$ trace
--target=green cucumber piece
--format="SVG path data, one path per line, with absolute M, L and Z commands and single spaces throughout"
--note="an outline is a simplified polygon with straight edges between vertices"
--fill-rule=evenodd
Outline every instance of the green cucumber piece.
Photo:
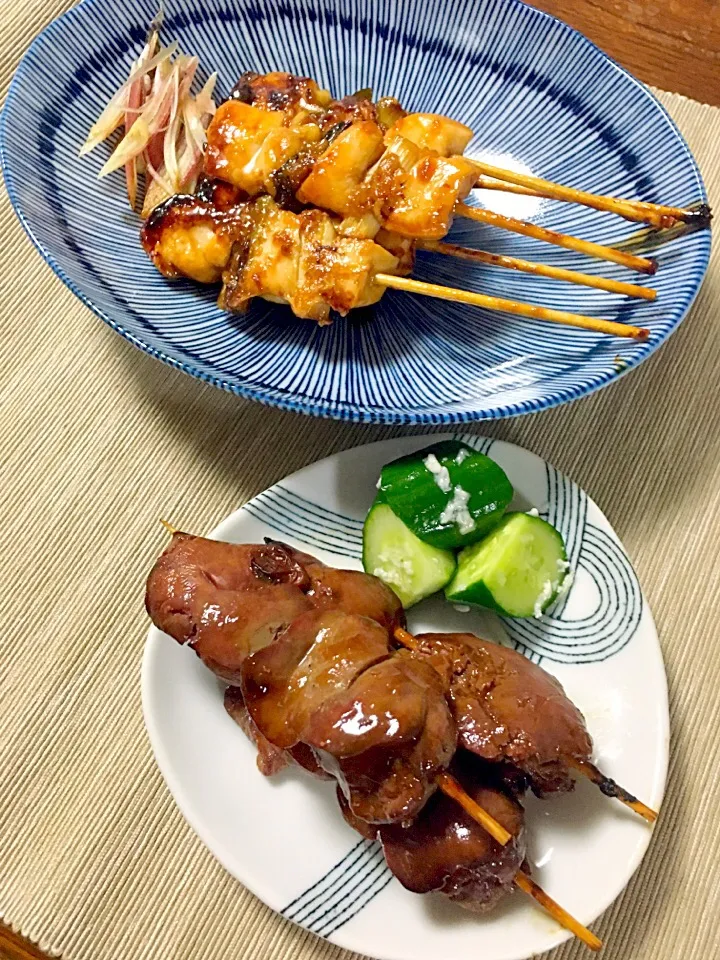
M 366 572 L 376 576 L 394 591 L 406 608 L 440 590 L 452 579 L 457 564 L 452 553 L 429 545 L 419 540 L 405 524 L 397 518 L 387 503 L 375 501 L 368 514 L 363 529 L 363 565 Z
M 422 540 L 443 550 L 460 549 L 483 538 L 500 520 L 513 496 L 513 487 L 501 467 L 490 458 L 456 440 L 440 442 L 387 464 L 382 470 L 379 490 L 395 514 Z
M 482 541 L 464 549 L 459 555 L 457 572 L 445 591 L 447 599 L 456 603 L 475 604 L 512 617 L 539 617 L 553 603 L 560 591 L 569 588 L 567 555 L 562 537 L 556 529 L 540 517 L 524 513 L 511 513 Z

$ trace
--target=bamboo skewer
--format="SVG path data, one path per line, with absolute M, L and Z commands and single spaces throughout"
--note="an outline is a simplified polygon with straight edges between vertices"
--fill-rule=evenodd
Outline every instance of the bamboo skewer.
M 514 883 L 522 890 L 529 895 L 561 925 L 572 933 L 594 952 L 602 948 L 602 941 L 578 921 L 546 893 L 543 889 L 521 870 L 514 878 Z
M 500 215 L 488 210 L 469 206 L 459 202 L 455 207 L 456 214 L 475 221 L 480 222 L 546 242 L 596 258 L 615 263 L 626 268 L 650 275 L 657 271 L 657 264 L 654 260 L 635 256 L 613 248 L 550 230 L 528 222 Z
M 550 199 L 545 192 L 494 178 L 489 177 L 480 173 L 473 187 L 480 189 L 499 191 L 518 195 L 544 199 Z
M 576 760 L 573 765 L 575 770 L 595 784 L 604 795 L 619 800 L 641 816 L 649 823 L 653 823 L 657 820 L 658 814 L 644 803 L 635 797 L 610 778 L 606 777 L 594 764 L 585 760 Z
M 665 208 L 674 210 L 674 214 L 662 213 L 651 204 L 647 204 L 647 210 L 641 201 L 622 200 L 606 196 L 587 194 L 587 200 L 565 194 L 580 192 L 560 185 L 550 185 L 546 188 L 532 187 L 509 180 L 512 171 L 507 171 L 508 177 L 503 179 L 480 174 L 474 185 L 478 189 L 494 190 L 534 198 L 556 200 L 584 206 L 600 211 L 614 213 L 630 221 L 646 223 L 655 229 L 666 228 L 676 223 L 682 214 L 696 216 L 692 211 L 684 211 L 677 208 Z
M 620 800 L 649 822 L 654 823 L 657 819 L 658 814 L 619 785 L 613 780 L 607 777 L 591 762 L 581 759 L 575 759 L 570 762 L 574 769 L 597 785 L 604 795 Z M 393 637 L 402 645 L 415 652 L 419 650 L 419 644 L 416 638 L 405 629 L 399 627 L 394 630 Z
M 536 275 L 569 282 L 639 299 L 656 300 L 657 292 L 653 289 L 625 282 L 552 266 L 537 263 L 519 258 L 496 254 L 459 245 L 435 240 L 418 241 L 419 249 L 495 266 L 512 269 Z
M 535 899 L 538 904 L 562 926 L 574 934 L 592 950 L 599 950 L 603 943 L 592 933 L 556 902 L 521 870 L 514 878 L 514 883 L 522 890 Z M 507 830 L 469 796 L 458 781 L 448 773 L 440 773 L 436 781 L 440 790 L 461 805 L 464 810 L 499 843 L 504 846 L 511 837 Z M 420 645 L 415 637 L 403 628 L 399 627 L 394 630 L 393 636 L 399 643 L 412 651 L 417 652 Z
M 657 228 L 669 227 L 677 220 L 684 221 L 702 219 L 709 222 L 709 210 L 694 211 L 676 207 L 654 204 L 643 201 L 634 201 L 600 195 L 555 183 L 535 176 L 505 169 L 480 161 L 470 160 L 483 176 L 510 183 L 534 191 L 540 196 L 584 205 L 601 211 L 613 213 L 631 221 L 647 223 Z M 490 189 L 501 189 L 496 186 Z
M 512 837 L 510 833 L 468 794 L 457 780 L 450 774 L 444 772 L 437 775 L 436 782 L 440 790 L 457 803 L 502 846 L 506 845 Z
M 646 341 L 650 333 L 648 329 L 592 317 L 560 311 L 496 297 L 392 275 L 379 273 L 374 280 L 382 286 L 446 300 L 465 303 L 484 308 L 556 323 L 614 336 L 629 338 L 638 341 Z
M 687 225 L 696 230 L 707 226 L 713 217 L 707 204 L 702 203 L 693 208 L 679 208 L 649 203 L 644 201 L 623 200 L 637 215 L 626 219 L 645 223 L 644 211 L 656 211 L 660 216 L 661 221 L 659 225 L 649 224 L 655 230 L 668 229 L 672 226 Z M 530 187 L 480 174 L 475 183 L 475 188 L 489 190 L 542 199 L 552 199 L 563 200 L 551 191 Z M 587 203 L 575 199 L 566 201 L 605 210 L 604 206 Z M 597 200 L 615 199 L 598 196 Z

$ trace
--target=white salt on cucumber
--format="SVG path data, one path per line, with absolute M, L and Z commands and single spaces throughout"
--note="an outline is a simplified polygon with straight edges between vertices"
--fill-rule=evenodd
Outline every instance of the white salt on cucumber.
M 541 617 L 543 613 L 570 584 L 565 546 L 561 535 L 552 525 L 539 517 L 524 513 L 513 513 L 507 515 L 493 531 L 481 541 L 466 548 L 459 554 L 457 571 L 445 590 L 446 598 L 455 603 L 469 603 L 488 608 L 504 615 L 515 617 Z
M 366 572 L 377 577 L 393 590 L 406 608 L 442 589 L 450 580 L 455 572 L 456 562 L 452 552 L 433 546 L 422 541 L 397 517 L 385 502 L 376 502 L 368 513 L 363 530 L 363 565 Z

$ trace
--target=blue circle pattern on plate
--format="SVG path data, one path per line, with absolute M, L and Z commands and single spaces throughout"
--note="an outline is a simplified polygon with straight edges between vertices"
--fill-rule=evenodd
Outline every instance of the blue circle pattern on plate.
M 68 286 L 107 323 L 143 350 L 205 381 L 262 402 L 315 415 L 376 422 L 445 423 L 515 415 L 554 406 L 591 392 L 644 360 L 677 326 L 697 293 L 710 254 L 708 230 L 672 242 L 659 251 L 660 272 L 651 282 L 659 291 L 658 302 L 625 301 L 610 294 L 428 254 L 418 257 L 417 277 L 577 312 L 648 325 L 652 334 L 647 344 L 626 343 L 587 332 L 524 320 L 390 291 L 375 309 L 324 327 L 292 319 L 288 309 L 259 302 L 245 318 L 225 315 L 216 308 L 214 291 L 183 282 L 168 283 L 156 272 L 138 244 L 138 220 L 127 208 L 121 174 L 95 181 L 109 147 L 79 161 L 76 152 L 101 108 L 124 79 L 156 9 L 156 0 L 84 0 L 50 25 L 32 44 L 14 78 L 0 124 L 0 149 L 5 180 L 14 208 L 38 249 Z M 469 154 L 511 155 L 545 176 L 592 190 L 685 205 L 706 198 L 701 177 L 682 137 L 654 97 L 575 30 L 515 0 L 337 0 L 308 0 L 286 5 L 263 0 L 168 0 L 165 37 L 178 37 L 183 50 L 199 54 L 203 70 L 219 69 L 222 95 L 244 69 L 282 69 L 311 74 L 339 96 L 365 86 L 398 96 L 408 108 L 448 113 L 477 130 Z M 621 279 L 621 268 L 466 221 L 456 224 L 452 240 Z M 611 245 L 626 239 L 637 228 L 610 215 L 562 204 L 548 204 L 537 219 L 545 226 Z
M 637 577 L 628 557 L 617 539 L 587 520 L 587 496 L 580 487 L 545 461 L 547 506 L 538 513 L 558 529 L 563 537 L 570 566 L 575 575 L 582 569 L 593 579 L 598 596 L 598 604 L 590 614 L 578 619 L 565 616 L 571 591 L 550 608 L 541 620 L 501 617 L 505 629 L 517 649 L 534 662 L 539 663 L 544 659 L 567 664 L 582 664 L 602 661 L 621 651 L 633 637 L 640 623 L 643 606 L 642 594 Z M 461 433 L 457 438 L 489 456 L 495 440 Z
M 394 879 L 386 863 L 379 842 L 364 839 L 359 842 L 320 879 L 309 887 L 280 912 L 287 918 L 321 936 L 328 937 L 347 923 L 376 897 Z

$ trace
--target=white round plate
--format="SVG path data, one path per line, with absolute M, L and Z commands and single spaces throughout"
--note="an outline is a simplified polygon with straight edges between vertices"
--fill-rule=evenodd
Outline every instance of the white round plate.
M 142 690 L 145 721 L 158 764 L 175 799 L 189 823 L 226 869 L 276 912 L 343 947 L 382 960 L 520 960 L 553 948 L 569 936 L 518 890 L 488 916 L 471 915 L 438 895 L 418 896 L 405 891 L 386 869 L 378 845 L 358 838 L 342 820 L 331 786 L 293 769 L 267 780 L 256 769 L 253 748 L 223 709 L 221 685 L 195 655 L 154 628 L 149 633 L 143 664 Z M 539 457 L 503 441 L 459 435 L 502 465 L 516 489 L 515 508 L 536 508 L 563 532 L 576 578 L 568 596 L 541 621 L 512 621 L 477 612 L 463 613 L 436 597 L 409 611 L 411 630 L 465 630 L 512 645 L 556 675 L 584 714 L 594 741 L 596 762 L 605 772 L 656 809 L 661 803 L 666 779 L 669 729 L 665 672 L 655 628 L 630 562 L 605 517 L 583 491 Z M 375 482 L 384 463 L 440 438 L 435 435 L 388 440 L 342 452 L 297 472 L 255 498 L 213 530 L 212 537 L 239 542 L 256 542 L 267 536 L 285 541 L 336 566 L 360 568 L 362 522 L 375 493 Z M 535 877 L 550 894 L 586 925 L 593 922 L 623 890 L 647 848 L 652 830 L 643 820 L 584 781 L 572 794 L 527 802 L 529 856 Z

